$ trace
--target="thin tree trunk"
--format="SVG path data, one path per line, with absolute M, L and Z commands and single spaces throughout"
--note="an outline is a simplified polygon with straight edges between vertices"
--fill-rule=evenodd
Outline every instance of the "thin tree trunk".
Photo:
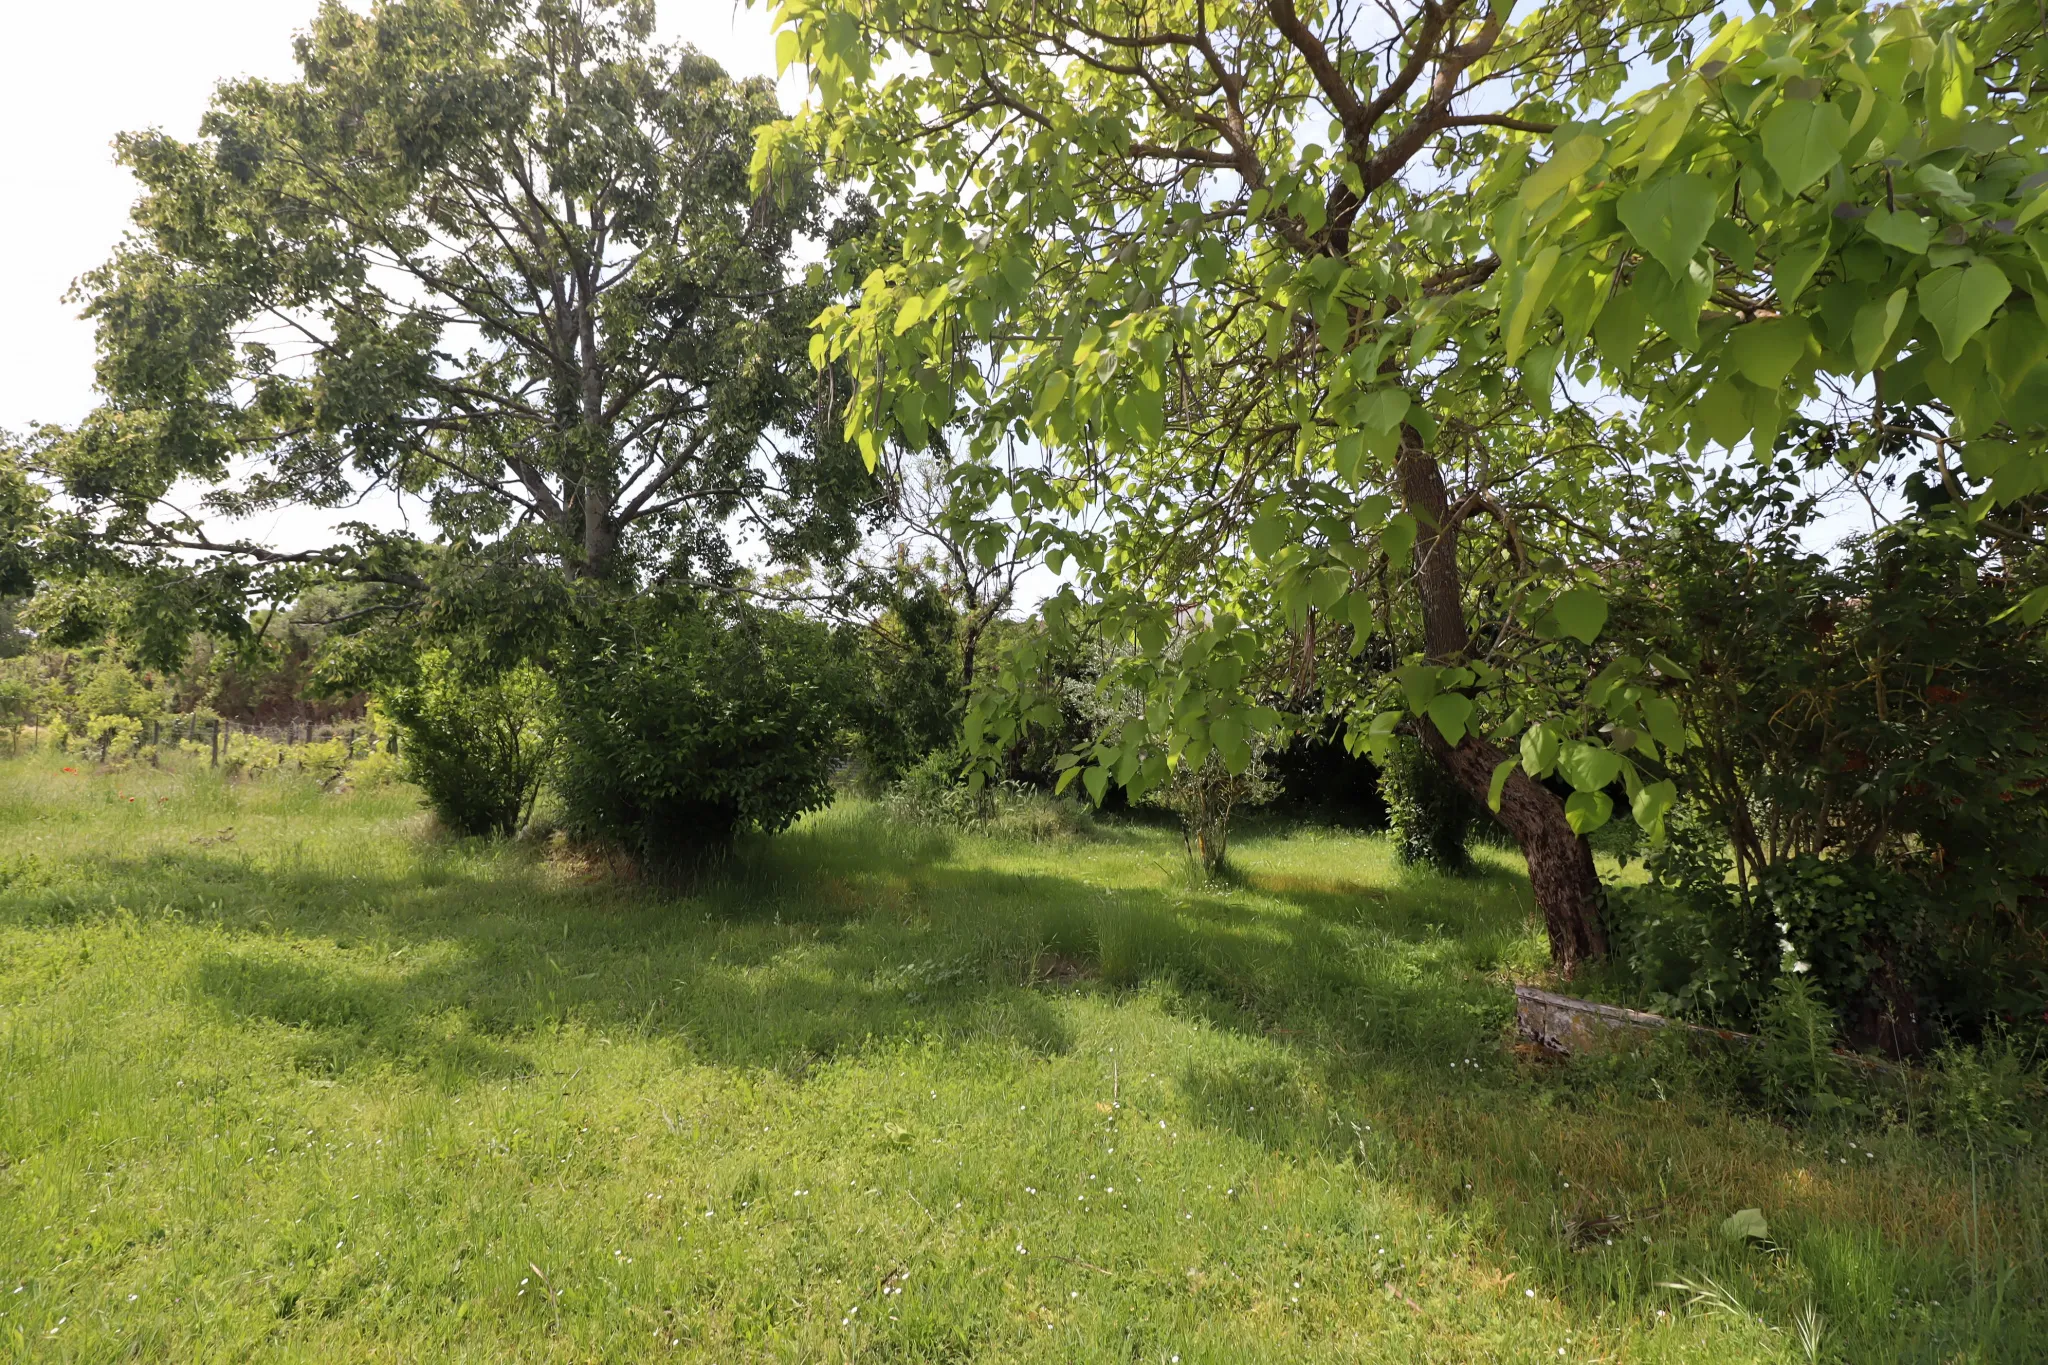
M 1567 824 L 1561 799 L 1516 767 L 1503 789 L 1499 820 L 1515 838 L 1526 859 L 1535 900 L 1544 919 L 1554 967 L 1568 979 L 1583 961 L 1606 956 L 1607 946 L 1600 920 L 1604 897 L 1588 844 Z M 1452 521 L 1441 468 L 1412 429 L 1405 427 L 1395 473 L 1404 506 L 1418 523 L 1414 577 L 1421 607 L 1426 658 L 1434 664 L 1463 663 L 1470 643 L 1457 560 L 1458 526 Z M 1474 799 L 1486 800 L 1493 772 L 1505 755 L 1478 735 L 1468 734 L 1453 748 L 1431 723 L 1418 726 L 1426 749 Z

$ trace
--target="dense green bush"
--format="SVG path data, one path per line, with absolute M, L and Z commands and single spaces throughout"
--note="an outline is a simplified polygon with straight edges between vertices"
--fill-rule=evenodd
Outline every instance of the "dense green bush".
M 424 650 L 410 679 L 385 685 L 380 702 L 401 733 L 400 754 L 407 776 L 419 786 L 443 824 L 462 834 L 510 836 L 526 821 L 546 774 L 555 748 L 554 688 L 544 673 L 529 664 L 502 671 L 468 663 L 446 648 Z
M 1468 844 L 1483 811 L 1416 739 L 1402 738 L 1381 765 L 1380 786 L 1398 859 L 1404 864 L 1429 867 L 1446 873 L 1462 874 L 1472 867 Z
M 597 606 L 566 635 L 558 670 L 564 747 L 558 785 L 569 825 L 588 835 L 618 842 L 653 864 L 678 864 L 720 850 L 743 830 L 777 831 L 831 799 L 833 770 L 842 752 L 840 729 L 854 681 L 851 666 L 823 624 L 792 615 L 737 606 L 715 607 L 678 595 L 664 595 Z
M 1615 965 L 1633 982 L 1642 1001 L 1658 1012 L 1745 1028 L 1755 1025 L 1779 966 L 1779 936 L 1763 907 L 1734 883 L 1725 837 L 1691 806 L 1683 806 L 1666 820 L 1666 839 L 1644 857 L 1644 879 L 1609 887 L 1605 921 Z
M 993 813 L 995 786 L 971 787 L 963 776 L 964 759 L 958 752 L 936 749 L 906 768 L 888 790 L 887 805 L 901 818 L 918 823 L 962 828 L 986 822 Z
M 964 704 L 958 641 L 959 614 L 938 588 L 927 582 L 892 595 L 887 610 L 860 631 L 861 678 L 850 707 L 849 724 L 855 735 L 859 775 L 866 790 L 883 791 L 930 755 L 954 756 Z
M 2048 630 L 2018 609 L 2028 582 L 2010 548 L 1926 485 L 1908 486 L 1920 517 L 1831 558 L 1809 553 L 1800 542 L 1812 511 L 1784 490 L 1796 468 L 1783 462 L 1752 485 L 1724 481 L 1699 502 L 1698 517 L 1643 547 L 1631 591 L 1617 596 L 1616 628 L 1691 677 L 1679 695 L 1694 742 L 1672 767 L 1731 866 L 1724 876 L 1654 873 L 1651 891 L 1617 897 L 1624 937 L 1644 945 L 1691 915 L 1681 939 L 1701 946 L 1641 951 L 1645 985 L 1734 1023 L 1761 1006 L 1769 970 L 1751 961 L 1764 925 L 1783 936 L 1850 1041 L 1904 1054 L 1996 1027 L 2041 1028 L 2048 1006 Z M 1685 953 L 1692 952 L 1695 979 L 1674 986 Z M 1726 973 L 1743 969 L 1754 978 L 1731 990 Z

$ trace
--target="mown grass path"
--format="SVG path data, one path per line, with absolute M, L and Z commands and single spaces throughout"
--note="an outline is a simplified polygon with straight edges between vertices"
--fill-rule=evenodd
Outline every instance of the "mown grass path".
M 1674 1057 L 1557 1069 L 1510 1049 L 1507 980 L 1543 962 L 1524 882 L 1501 861 L 1461 883 L 1395 873 L 1379 840 L 1301 830 L 1243 837 L 1239 887 L 1187 890 L 1169 834 L 1136 826 L 1051 844 L 1006 843 L 892 827 L 875 809 L 847 803 L 755 848 L 695 895 L 666 895 L 544 851 L 438 841 L 404 789 L 331 796 L 281 778 L 241 784 L 150 770 L 66 773 L 43 754 L 0 765 L 0 1348 L 23 1359 L 1043 1361 L 1732 1361 L 1805 1359 L 1792 1319 L 1810 1301 L 1826 1321 L 1822 1360 L 2038 1361 L 2048 1357 L 2040 1165 L 2007 1158 L 1970 1174 L 1954 1153 L 1908 1133 L 1792 1132 L 1743 1111 Z M 1725 1243 L 1719 1221 L 1748 1205 L 1766 1211 L 1776 1252 Z M 1712 1277 L 1746 1312 L 1706 1310 L 1659 1283 Z

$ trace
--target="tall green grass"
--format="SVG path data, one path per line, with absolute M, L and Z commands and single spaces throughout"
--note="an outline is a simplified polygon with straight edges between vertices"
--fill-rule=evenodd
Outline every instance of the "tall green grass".
M 1708 1061 L 1675 1052 L 1558 1067 L 1513 1049 L 1508 981 L 1542 972 L 1543 943 L 1520 872 L 1492 852 L 1472 880 L 1398 872 L 1382 840 L 1277 826 L 1237 840 L 1235 885 L 1190 886 L 1170 831 L 1105 823 L 1082 837 L 1040 840 L 927 831 L 843 802 L 678 892 L 562 849 L 440 839 L 405 788 L 333 794 L 299 782 L 144 769 L 65 774 L 48 754 L 0 765 L 0 1343 L 21 1358 L 843 1361 L 1751 1361 L 1820 1359 L 2037 1362 L 2048 1355 L 2048 1191 L 2037 1156 L 1979 1153 L 1974 1197 L 1965 1155 L 1911 1131 L 1788 1130 L 1744 1109 Z M 1772 1245 L 1725 1241 L 1719 1223 L 1740 1207 L 1765 1210 Z

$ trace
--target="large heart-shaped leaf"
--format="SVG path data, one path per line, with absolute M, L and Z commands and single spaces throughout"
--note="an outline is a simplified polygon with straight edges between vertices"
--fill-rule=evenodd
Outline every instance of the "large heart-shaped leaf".
M 2011 292 L 2011 283 L 2000 268 L 1989 261 L 1979 260 L 1967 266 L 1956 265 L 1937 270 L 1922 279 L 1916 289 L 1921 310 L 1933 325 L 1941 341 L 1944 360 L 1955 361 L 1972 336 L 1985 327 Z
M 1676 802 L 1677 791 L 1674 783 L 1668 779 L 1641 786 L 1632 799 L 1632 814 L 1637 824 L 1646 831 L 1657 831 L 1665 814 Z
M 1910 210 L 1880 210 L 1873 211 L 1864 222 L 1865 229 L 1879 240 L 1915 254 L 1924 254 L 1931 242 L 1932 230 L 1929 222 Z
M 1520 188 L 1519 196 L 1523 203 L 1531 208 L 1537 207 L 1596 162 L 1605 149 L 1605 141 L 1598 133 L 1583 132 L 1565 140 L 1554 149 L 1550 159 L 1531 173 Z
M 1565 801 L 1565 813 L 1568 824 L 1575 834 L 1586 835 L 1606 824 L 1612 815 L 1612 800 L 1602 791 L 1575 791 Z
M 1766 1219 L 1758 1208 L 1746 1208 L 1725 1219 L 1720 1228 L 1721 1237 L 1731 1241 L 1769 1240 L 1769 1229 Z
M 1780 318 L 1742 325 L 1734 329 L 1729 338 L 1729 359 L 1739 374 L 1761 388 L 1775 389 L 1781 386 L 1804 353 L 1810 334 L 1808 322 L 1799 318 Z
M 1490 780 L 1487 801 L 1488 809 L 1498 814 L 1501 809 L 1505 785 L 1520 760 L 1510 757 L 1503 760 L 1495 766 Z
M 1569 742 L 1564 747 L 1558 768 L 1576 790 L 1591 791 L 1606 787 L 1620 775 L 1623 762 L 1621 755 L 1606 747 L 1582 742 Z
M 1604 626 L 1608 615 L 1608 607 L 1604 599 L 1596 590 L 1586 587 L 1576 587 L 1561 594 L 1552 607 L 1553 615 L 1564 632 L 1586 644 L 1592 644 Z
M 1438 694 L 1427 704 L 1426 713 L 1448 744 L 1455 746 L 1462 740 L 1467 732 L 1467 725 L 1473 710 L 1473 702 L 1461 693 L 1448 692 Z
M 1362 425 L 1373 431 L 1384 432 L 1392 430 L 1406 417 L 1411 406 L 1411 399 L 1406 391 L 1396 387 L 1375 389 L 1360 399 L 1355 409 L 1355 416 Z
M 1713 185 L 1702 176 L 1686 173 L 1668 176 L 1622 196 L 1617 206 L 1618 215 L 1638 245 L 1675 278 L 1681 278 L 1712 227 L 1719 196 Z
M 1765 159 L 1792 192 L 1797 193 L 1817 181 L 1839 162 L 1841 152 L 1851 134 L 1848 119 L 1835 104 L 1814 100 L 1788 100 L 1780 104 L 1765 121 L 1761 132 Z
M 1885 298 L 1874 298 L 1864 304 L 1857 314 L 1852 328 L 1852 343 L 1855 363 L 1859 372 L 1868 372 L 1874 368 L 1900 321 L 1908 300 L 1908 291 L 1902 288 Z

